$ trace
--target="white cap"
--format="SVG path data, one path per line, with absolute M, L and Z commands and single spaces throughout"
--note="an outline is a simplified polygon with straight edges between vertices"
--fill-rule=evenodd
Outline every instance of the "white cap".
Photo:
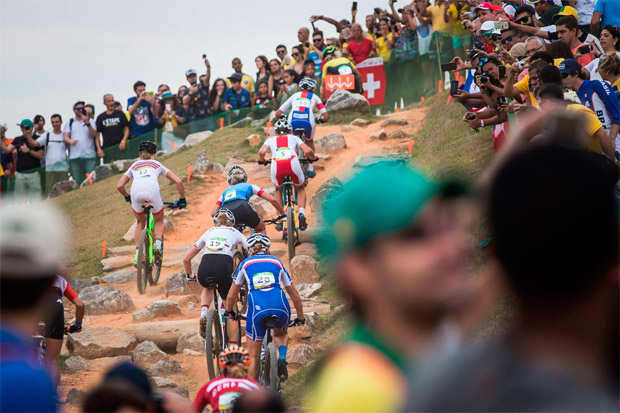
M 483 35 L 481 34 L 491 31 L 493 35 L 494 34 L 501 34 L 501 32 L 499 29 L 495 29 L 495 22 L 493 21 L 485 21 L 477 31 L 478 36 L 479 35 Z
M 17 277 L 24 278 L 46 276 L 51 276 L 58 271 L 65 256 L 66 240 L 66 223 L 64 217 L 51 205 L 40 203 L 29 205 L 6 204 L 0 205 L 0 277 Z
M 188 69 L 185 74 L 186 74 L 186 78 L 187 77 L 191 75 L 196 75 L 197 73 L 198 72 L 194 69 Z

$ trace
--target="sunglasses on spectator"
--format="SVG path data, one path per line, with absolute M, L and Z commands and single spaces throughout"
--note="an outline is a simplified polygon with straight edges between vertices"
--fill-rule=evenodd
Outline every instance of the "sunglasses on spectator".
M 515 19 L 515 23 L 519 24 L 523 24 L 528 22 L 530 18 L 531 17 L 527 16 L 520 19 L 516 20 Z
M 501 40 L 501 42 L 502 44 L 506 44 L 511 41 L 512 41 L 513 37 L 514 36 L 509 36 Z
M 478 67 L 481 67 L 489 61 L 489 58 L 488 57 L 484 57 L 478 64 Z
M 324 39 L 320 38 L 315 38 L 317 39 L 313 39 L 313 42 L 316 42 L 314 43 L 319 42 L 320 42 Z
M 529 56 L 534 54 L 539 51 L 542 47 L 542 46 L 539 47 L 535 49 L 527 50 L 526 49 L 526 54 Z
M 298 56 L 301 54 L 297 52 L 294 53 L 292 53 L 292 56 Z
M 84 109 L 84 106 L 80 106 L 82 107 L 75 107 L 74 110 L 76 110 L 80 111 Z
M 563 79 L 565 79 L 571 74 L 567 73 L 561 73 L 562 80 Z
M 21 126 L 21 128 L 27 131 L 31 129 L 31 127 L 27 126 Z
M 276 51 L 278 55 L 279 54 L 285 54 L 286 52 L 286 50 L 285 49 L 281 49 Z

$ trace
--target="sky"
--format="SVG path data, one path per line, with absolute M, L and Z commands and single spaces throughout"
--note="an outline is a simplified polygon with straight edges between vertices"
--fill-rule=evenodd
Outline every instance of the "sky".
M 39 113 L 46 118 L 46 129 L 51 128 L 50 115 L 60 113 L 65 121 L 73 116 L 72 107 L 77 100 L 93 103 L 97 114 L 103 111 L 103 94 L 110 93 L 126 107 L 127 99 L 133 95 L 134 81 L 141 80 L 147 84 L 147 91 L 154 91 L 160 83 L 167 83 L 175 93 L 182 84 L 187 84 L 184 73 L 191 67 L 201 73 L 206 69 L 201 56 L 206 53 L 212 68 L 211 84 L 216 77 L 226 77 L 232 73 L 231 62 L 234 57 L 242 58 L 244 72 L 256 76 L 255 57 L 264 53 L 269 59 L 276 57 L 275 48 L 280 42 L 290 48 L 297 43 L 297 29 L 305 26 L 311 28 L 309 20 L 310 15 L 326 15 L 336 19 L 351 18 L 351 0 L 279 1 L 271 0 L 19 0 L 0 0 L 0 122 L 8 125 L 7 137 L 20 135 L 18 124 L 23 118 L 32 118 Z M 358 0 L 358 23 L 376 7 L 388 7 L 388 0 Z M 334 27 L 322 20 L 314 24 L 329 37 L 337 35 Z

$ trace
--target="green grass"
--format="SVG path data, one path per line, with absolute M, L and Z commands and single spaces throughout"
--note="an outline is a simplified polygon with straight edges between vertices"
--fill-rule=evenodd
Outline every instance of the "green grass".
M 363 113 L 352 111 L 335 111 L 329 113 L 329 120 L 328 124 L 348 124 L 352 121 L 358 118 L 366 119 L 372 123 L 379 119 L 372 111 Z

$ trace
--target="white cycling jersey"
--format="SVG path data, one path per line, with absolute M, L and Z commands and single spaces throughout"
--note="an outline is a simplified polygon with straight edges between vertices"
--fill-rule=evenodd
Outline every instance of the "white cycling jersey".
M 213 227 L 207 230 L 194 245 L 197 249 L 203 249 L 203 255 L 212 254 L 224 254 L 232 257 L 234 251 L 237 245 L 241 244 L 245 250 L 248 248 L 246 239 L 241 232 L 232 227 L 218 226 L 220 227 Z
M 154 160 L 138 160 L 132 164 L 125 174 L 128 178 L 133 179 L 131 190 L 131 202 L 133 210 L 138 214 L 142 213 L 142 206 L 146 202 L 151 203 L 153 213 L 156 214 L 163 210 L 163 201 L 161 197 L 158 181 L 158 177 L 161 175 L 165 176 L 169 170 L 159 162 Z

